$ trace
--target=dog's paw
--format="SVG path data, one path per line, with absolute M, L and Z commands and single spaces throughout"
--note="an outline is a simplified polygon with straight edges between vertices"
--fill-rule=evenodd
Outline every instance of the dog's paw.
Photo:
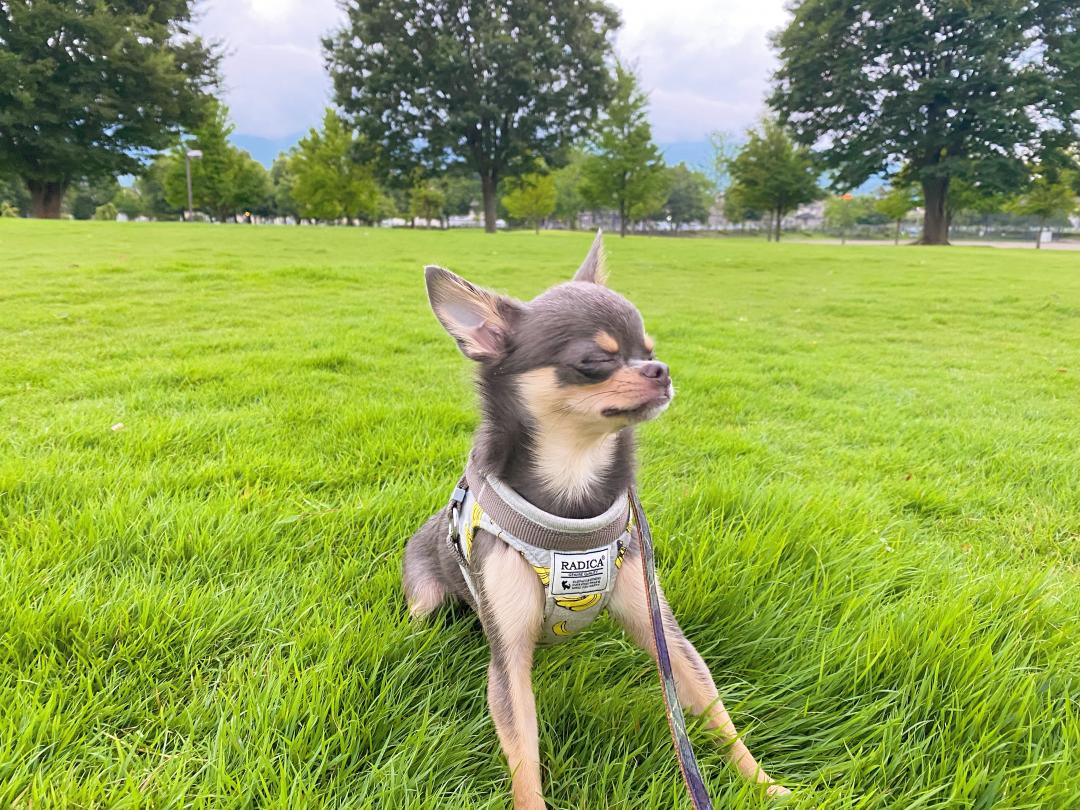
M 768 786 L 766 793 L 769 798 L 784 798 L 792 795 L 791 791 L 782 785 L 775 783 L 773 783 Z

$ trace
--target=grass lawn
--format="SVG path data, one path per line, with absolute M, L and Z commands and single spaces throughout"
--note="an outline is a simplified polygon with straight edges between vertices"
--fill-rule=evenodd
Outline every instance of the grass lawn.
M 0 807 L 200 807 L 505 808 L 509 782 L 485 704 L 486 649 L 474 617 L 447 609 L 425 626 L 407 622 L 398 581 L 403 542 L 446 498 L 462 467 L 476 420 L 466 363 L 427 309 L 420 266 L 440 262 L 478 282 L 526 298 L 571 275 L 589 245 L 589 235 L 16 221 L 0 222 Z M 669 597 L 756 756 L 796 793 L 788 808 L 1078 808 L 1080 793 L 1080 256 L 1048 252 L 769 244 L 745 241 L 608 238 L 612 284 L 638 304 L 680 391 L 671 410 L 641 431 L 641 481 Z M 535 676 L 547 797 L 552 808 L 685 808 L 654 668 L 605 618 L 565 645 L 539 652 Z M 696 743 L 717 808 L 765 807 L 761 790 L 740 784 L 700 728 Z

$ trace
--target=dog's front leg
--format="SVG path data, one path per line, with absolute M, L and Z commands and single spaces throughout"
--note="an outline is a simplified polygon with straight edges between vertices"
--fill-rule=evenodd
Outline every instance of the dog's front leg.
M 718 732 L 727 748 L 728 756 L 744 778 L 754 782 L 769 784 L 768 795 L 785 795 L 791 791 L 772 781 L 738 736 L 736 729 L 718 694 L 713 678 L 703 659 L 683 633 L 661 591 L 660 596 L 662 617 L 680 704 L 696 715 L 706 714 L 706 726 Z M 636 539 L 631 544 L 617 579 L 608 608 L 611 615 L 637 644 L 648 651 L 655 660 L 656 652 L 645 594 L 640 547 Z
M 479 613 L 491 650 L 488 689 L 489 706 L 511 773 L 515 810 L 542 810 L 545 806 L 542 795 L 535 702 L 531 682 L 533 653 L 543 621 L 544 590 L 535 573 L 518 552 L 500 541 L 492 540 L 479 556 L 481 603 Z

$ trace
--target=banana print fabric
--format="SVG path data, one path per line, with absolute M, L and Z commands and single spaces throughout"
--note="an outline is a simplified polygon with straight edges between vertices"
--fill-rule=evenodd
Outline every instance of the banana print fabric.
M 463 558 L 470 564 L 473 540 L 476 531 L 482 529 L 497 537 L 518 551 L 534 570 L 545 590 L 544 622 L 539 642 L 545 644 L 559 643 L 590 624 L 607 604 L 623 561 L 633 522 L 628 522 L 626 531 L 610 544 L 582 551 L 566 552 L 543 549 L 525 542 L 503 530 L 483 510 L 471 491 L 467 491 L 458 516 L 459 549 Z M 462 574 L 469 589 L 478 600 L 469 565 L 461 565 Z

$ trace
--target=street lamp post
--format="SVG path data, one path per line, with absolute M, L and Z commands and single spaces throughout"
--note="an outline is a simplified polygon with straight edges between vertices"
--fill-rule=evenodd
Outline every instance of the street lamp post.
M 185 151 L 185 164 L 187 192 L 187 221 L 193 221 L 193 215 L 192 180 L 191 175 L 191 160 L 201 158 L 203 154 L 201 150 L 193 150 Z

